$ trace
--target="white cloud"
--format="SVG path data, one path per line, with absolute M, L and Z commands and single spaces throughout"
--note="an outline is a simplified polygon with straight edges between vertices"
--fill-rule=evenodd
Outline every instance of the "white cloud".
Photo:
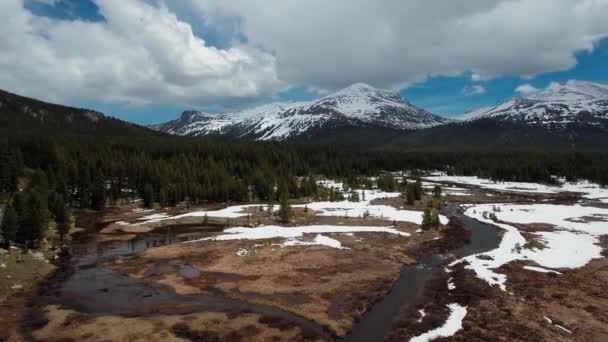
M 515 88 L 515 92 L 516 92 L 522 95 L 528 95 L 539 91 L 541 90 L 529 84 L 523 84 L 521 85 L 520 85 Z
M 275 53 L 279 76 L 289 83 L 307 84 L 324 89 L 334 89 L 362 80 L 377 86 L 395 88 L 436 75 L 454 76 L 470 70 L 473 80 L 484 80 L 506 74 L 524 76 L 571 68 L 577 63 L 573 52 L 593 49 L 593 40 L 608 32 L 608 21 L 604 19 L 608 9 L 608 0 L 478 0 L 458 1 L 426 0 L 396 1 L 340 0 L 329 1 L 323 0 L 292 1 L 276 0 L 188 0 L 199 8 L 201 16 L 207 21 L 230 16 L 237 18 L 241 33 L 251 42 Z
M 253 98 L 272 93 L 282 85 L 276 74 L 275 56 L 251 46 L 235 44 L 230 49 L 216 49 L 194 35 L 189 24 L 181 21 L 164 6 L 154 6 L 139 0 L 94 0 L 106 22 L 96 22 L 56 20 L 36 16 L 24 9 L 22 0 L 1 0 L 0 8 L 0 87 L 43 99 L 60 101 L 73 100 L 117 101 L 136 104 L 159 103 L 178 103 L 188 105 L 229 102 L 239 99 Z
M 546 90 L 553 90 L 560 89 L 562 87 L 560 83 L 558 82 L 550 82 L 550 83 L 546 88 Z
M 608 0 L 455 0 L 368 1 L 364 0 L 315 0 L 299 1 L 265 0 L 94 0 L 106 22 L 60 21 L 36 16 L 23 8 L 23 0 L 0 0 L 0 88 L 50 100 L 111 101 L 134 103 L 166 103 L 182 105 L 229 105 L 271 95 L 289 86 L 299 85 L 325 91 L 331 91 L 355 82 L 363 81 L 376 86 L 395 89 L 439 75 L 454 76 L 470 71 L 472 80 L 476 82 L 507 74 L 525 77 L 545 72 L 568 69 L 576 64 L 575 51 L 592 50 L 595 42 L 608 33 L 608 22 L 604 17 L 608 10 Z M 214 48 L 193 33 L 192 26 L 213 29 L 220 33 L 223 48 Z
M 484 86 L 480 85 L 474 85 L 470 86 L 467 86 L 462 89 L 462 94 L 468 96 L 484 94 L 486 92 L 486 88 Z

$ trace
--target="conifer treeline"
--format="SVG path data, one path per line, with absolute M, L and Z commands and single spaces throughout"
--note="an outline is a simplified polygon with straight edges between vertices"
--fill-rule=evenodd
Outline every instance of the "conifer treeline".
M 375 151 L 355 151 L 336 147 L 246 142 L 235 143 L 174 137 L 124 138 L 84 137 L 80 136 L 47 137 L 15 135 L 0 140 L 0 192 L 14 192 L 17 188 L 18 175 L 23 173 L 24 168 L 41 171 L 49 188 L 70 206 L 75 207 L 99 209 L 106 203 L 127 197 L 142 197 L 146 203 L 159 202 L 164 205 L 172 205 L 187 199 L 193 203 L 260 200 L 265 201 L 276 195 L 274 189 L 278 186 L 285 186 L 291 197 L 299 197 L 302 190 L 293 177 L 319 175 L 343 179 L 348 183 L 356 181 L 358 175 L 375 175 L 380 171 L 413 170 L 442 170 L 452 174 L 474 175 L 497 180 L 530 181 L 547 183 L 554 182 L 553 175 L 565 177 L 569 180 L 586 179 L 608 186 L 608 154 L 514 153 L 406 153 Z M 381 187 L 391 190 L 394 186 L 389 179 L 381 180 Z

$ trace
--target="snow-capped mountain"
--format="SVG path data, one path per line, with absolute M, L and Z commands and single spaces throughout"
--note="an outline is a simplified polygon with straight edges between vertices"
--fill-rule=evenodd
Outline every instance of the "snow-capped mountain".
M 334 129 L 342 129 L 352 127 L 364 127 L 398 130 L 415 130 L 434 126 L 450 121 L 414 106 L 393 92 L 378 89 L 363 83 L 357 83 L 333 94 L 312 102 L 282 103 L 273 103 L 238 112 L 215 115 L 192 111 L 186 111 L 178 119 L 151 127 L 157 130 L 173 134 L 195 136 L 217 135 L 252 139 L 281 141 L 306 136 L 311 136 L 320 131 L 328 132 Z
M 465 114 L 462 119 L 469 121 L 492 118 L 503 121 L 508 121 L 552 128 L 563 128 L 574 125 L 588 125 L 608 127 L 608 86 L 596 83 L 579 81 L 569 81 L 564 84 L 553 84 L 543 91 L 524 97 L 514 98 L 495 107 L 489 107 Z

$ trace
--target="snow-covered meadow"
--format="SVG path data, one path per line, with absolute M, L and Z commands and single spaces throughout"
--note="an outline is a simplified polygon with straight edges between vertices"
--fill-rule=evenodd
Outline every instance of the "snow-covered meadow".
M 541 272 L 560 272 L 553 269 L 569 269 L 582 267 L 595 258 L 601 258 L 602 248 L 597 245 L 600 236 L 608 233 L 608 226 L 605 222 L 608 218 L 608 209 L 579 205 L 565 205 L 531 204 L 524 205 L 508 204 L 485 204 L 468 207 L 464 214 L 486 223 L 493 224 L 505 230 L 502 240 L 498 248 L 482 254 L 486 257 L 479 258 L 480 255 L 472 255 L 456 261 L 452 265 L 465 261 L 469 263 L 468 268 L 473 270 L 479 278 L 483 279 L 491 285 L 497 285 L 505 291 L 506 275 L 498 273 L 496 269 L 505 264 L 517 260 L 526 260 L 539 266 L 526 267 L 527 270 Z M 534 223 L 543 223 L 556 226 L 552 231 L 535 231 L 530 233 L 538 243 L 530 244 L 517 228 L 509 223 L 527 224 Z M 489 213 L 493 213 L 497 219 L 506 223 L 496 222 L 489 218 Z
M 480 178 L 475 176 L 456 176 L 438 175 L 426 177 L 427 180 L 434 182 L 445 182 L 461 184 L 471 186 L 476 186 L 484 189 L 508 192 L 523 193 L 552 194 L 563 192 L 570 192 L 581 193 L 583 198 L 589 200 L 596 200 L 604 203 L 608 203 L 608 188 L 602 188 L 600 185 L 586 181 L 582 181 L 574 183 L 562 181 L 560 185 L 548 185 L 535 183 L 519 182 L 497 182 L 487 179 Z
M 416 224 L 422 224 L 422 211 L 403 210 L 387 205 L 375 205 L 370 203 L 375 199 L 392 198 L 399 197 L 401 193 L 395 192 L 385 192 L 377 190 L 357 190 L 360 199 L 357 203 L 346 200 L 334 202 L 324 201 L 297 205 L 293 205 L 294 208 L 307 208 L 315 211 L 316 215 L 321 216 L 347 217 L 352 218 L 363 217 L 369 214 L 369 217 L 383 219 L 390 221 L 409 222 Z M 248 215 L 246 211 L 252 208 L 263 208 L 265 211 L 269 206 L 261 204 L 251 204 L 231 206 L 219 210 L 197 211 L 171 216 L 165 213 L 158 213 L 139 218 L 139 225 L 158 222 L 166 220 L 174 220 L 189 217 L 202 217 L 204 216 L 218 218 L 235 218 L 244 217 Z M 331 187 L 342 192 L 343 187 L 342 183 L 329 180 L 324 180 L 319 182 L 322 186 Z M 447 224 L 448 218 L 440 214 L 440 223 Z M 278 206 L 275 206 L 273 210 L 279 210 Z

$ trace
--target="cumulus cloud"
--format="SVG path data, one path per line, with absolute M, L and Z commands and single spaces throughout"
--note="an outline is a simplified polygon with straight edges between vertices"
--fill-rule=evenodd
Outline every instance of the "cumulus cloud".
M 396 88 L 436 75 L 454 76 L 471 71 L 474 82 L 504 75 L 529 76 L 545 72 L 568 69 L 575 66 L 575 51 L 592 50 L 594 41 L 608 32 L 608 21 L 604 20 L 608 9 L 608 0 L 459 0 L 455 1 L 429 0 L 392 1 L 342 0 L 329 1 L 323 0 L 291 1 L 276 0 L 188 0 L 198 8 L 201 16 L 209 21 L 230 16 L 238 18 L 240 31 L 251 42 L 276 53 L 279 77 L 291 83 L 302 83 L 325 89 L 336 89 L 351 83 L 363 80 L 377 86 Z
M 484 86 L 480 85 L 474 85 L 470 86 L 467 86 L 463 88 L 462 93 L 463 94 L 467 96 L 478 95 L 483 94 L 486 92 L 486 88 Z
M 183 105 L 233 105 L 238 101 L 255 100 L 294 85 L 330 91 L 361 81 L 385 88 L 398 89 L 433 76 L 454 76 L 470 73 L 473 82 L 509 75 L 527 77 L 546 72 L 569 69 L 576 64 L 575 52 L 593 49 L 595 42 L 608 33 L 608 22 L 604 17 L 608 10 L 608 0 L 413 0 L 409 1 L 323 0 L 292 1 L 276 0 L 94 0 L 105 20 L 101 22 L 55 20 L 36 16 L 23 8 L 23 0 L 0 0 L 0 87 L 45 99 L 63 101 L 71 99 L 139 103 L 167 103 Z M 202 38 L 193 33 L 192 26 L 212 29 L 221 33 L 221 48 L 211 46 Z
M 515 88 L 515 92 L 516 92 L 522 95 L 528 95 L 539 91 L 541 90 L 529 84 L 523 84 L 521 85 L 520 85 Z
M 1 0 L 0 8 L 0 87 L 44 99 L 61 101 L 72 100 L 112 101 L 136 104 L 163 103 L 178 103 L 188 105 L 229 102 L 238 99 L 249 99 L 272 93 L 282 85 L 276 74 L 275 56 L 252 46 L 235 44 L 226 50 L 208 46 L 204 40 L 194 35 L 189 24 L 179 20 L 166 6 L 154 5 L 138 0 L 94 0 L 106 21 L 98 22 L 57 20 L 36 16 L 25 9 L 21 0 Z

